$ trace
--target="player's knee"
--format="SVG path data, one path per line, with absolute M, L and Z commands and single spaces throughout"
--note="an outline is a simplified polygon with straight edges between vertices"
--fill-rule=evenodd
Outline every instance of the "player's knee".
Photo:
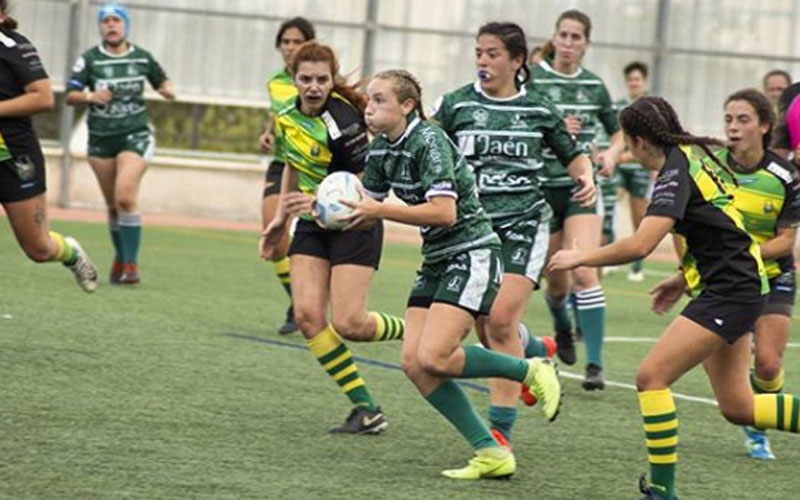
M 756 362 L 756 374 L 759 379 L 770 381 L 777 379 L 780 375 L 782 367 L 782 361 L 780 357 L 774 354 L 759 356 Z
M 419 380 L 424 372 L 416 356 L 412 353 L 408 352 L 404 352 L 402 358 L 402 368 L 407 378 L 413 382 Z
M 753 411 L 752 404 L 748 404 L 745 400 L 737 399 L 729 401 L 719 400 L 719 406 L 720 412 L 727 421 L 735 425 L 753 425 Z
M 34 262 L 39 263 L 49 262 L 49 261 L 53 260 L 54 254 L 53 249 L 46 240 L 38 241 L 22 243 L 22 249 L 27 257 Z
M 573 271 L 574 281 L 576 290 L 581 290 L 594 287 L 598 285 L 599 281 L 596 268 L 582 267 Z
M 496 315 L 494 309 L 487 323 L 487 334 L 492 341 L 504 344 L 513 340 L 518 335 L 517 328 L 517 323 L 510 314 L 506 313 L 500 309 Z
M 299 306 L 295 303 L 294 310 L 294 316 L 295 322 L 303 333 L 308 337 L 315 335 L 327 326 L 326 318 L 324 313 Z
M 637 389 L 639 392 L 662 389 L 668 387 L 667 382 L 660 376 L 659 371 L 647 366 L 640 366 L 635 376 L 635 382 Z
M 137 202 L 135 196 L 125 193 L 120 193 L 116 195 L 115 204 L 115 209 L 119 212 L 135 212 L 137 209 Z
M 425 351 L 418 354 L 418 361 L 421 368 L 426 374 L 434 376 L 444 376 L 448 375 L 447 357 L 439 353 L 427 351 Z
M 360 340 L 367 328 L 367 317 L 362 318 L 357 316 L 340 316 L 338 317 L 334 314 L 332 321 L 333 328 L 343 337 L 354 340 Z

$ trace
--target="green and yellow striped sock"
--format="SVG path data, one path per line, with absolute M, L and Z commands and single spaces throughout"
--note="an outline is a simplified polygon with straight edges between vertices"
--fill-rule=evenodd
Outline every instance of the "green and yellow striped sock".
M 378 312 L 369 312 L 368 315 L 376 322 L 376 327 L 374 335 L 371 340 L 375 342 L 395 340 L 403 340 L 405 325 L 404 319 L 394 316 Z
M 376 406 L 366 387 L 365 383 L 359 373 L 350 351 L 332 327 L 328 326 L 311 339 L 306 341 L 310 351 L 327 372 L 340 387 L 354 405 L 362 406 L 374 411 Z
M 677 460 L 678 430 L 678 421 L 674 401 L 669 389 L 638 392 L 640 410 L 643 416 L 650 469 L 650 487 L 667 500 L 675 499 L 675 472 Z
M 800 426 L 800 398 L 791 395 L 777 394 L 756 394 L 754 397 L 754 426 L 760 429 L 775 429 L 788 432 L 797 433 Z
M 759 378 L 755 371 L 751 372 L 750 381 L 751 379 L 751 385 L 754 391 L 759 394 L 777 394 L 783 392 L 785 383 L 785 373 L 782 368 L 777 377 L 772 380 L 767 380 Z
M 77 258 L 77 253 L 73 247 L 66 242 L 64 236 L 59 233 L 54 231 L 50 231 L 49 234 L 51 238 L 55 243 L 57 247 L 57 252 L 53 259 L 55 261 L 61 262 L 68 266 L 73 265 Z
M 284 288 L 287 294 L 291 297 L 290 276 L 290 261 L 289 257 L 285 257 L 277 261 L 273 262 L 274 271 L 279 280 L 281 284 Z

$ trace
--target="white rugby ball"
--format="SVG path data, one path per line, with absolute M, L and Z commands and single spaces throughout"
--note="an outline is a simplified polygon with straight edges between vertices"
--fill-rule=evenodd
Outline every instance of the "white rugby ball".
M 358 189 L 361 185 L 359 178 L 354 173 L 339 171 L 326 176 L 318 186 L 316 196 L 316 209 L 318 222 L 325 228 L 331 230 L 340 230 L 349 223 L 341 219 L 352 213 L 352 209 L 339 201 L 344 200 L 356 202 L 361 201 L 361 195 Z

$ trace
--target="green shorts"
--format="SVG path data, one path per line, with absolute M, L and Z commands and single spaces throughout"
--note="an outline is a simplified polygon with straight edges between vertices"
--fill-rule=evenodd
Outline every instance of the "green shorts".
M 648 198 L 651 182 L 651 175 L 649 171 L 639 165 L 633 164 L 627 165 L 620 165 L 616 170 L 619 176 L 621 185 L 630 195 L 631 197 L 644 199 Z
M 600 188 L 598 188 L 597 201 L 594 206 L 588 207 L 583 207 L 571 200 L 573 193 L 577 186 L 575 185 L 552 187 L 543 187 L 543 192 L 546 200 L 553 212 L 553 216 L 550 221 L 550 234 L 559 232 L 563 230 L 565 220 L 573 215 L 588 214 L 603 215 L 603 209 Z
M 531 280 L 537 288 L 547 255 L 549 239 L 549 224 L 552 214 L 548 206 L 536 219 L 502 225 L 498 225 L 493 228 L 502 241 L 502 255 L 504 272 L 524 276 Z
M 151 129 L 147 128 L 117 135 L 103 136 L 90 135 L 88 152 L 90 156 L 100 158 L 114 158 L 119 154 L 124 151 L 136 153 L 147 161 L 151 160 L 155 149 L 155 138 Z
M 432 303 L 437 302 L 450 304 L 465 310 L 475 317 L 488 314 L 500 288 L 503 270 L 501 252 L 498 247 L 472 249 L 435 263 L 424 263 L 418 271 L 406 307 L 416 307 L 429 308 Z

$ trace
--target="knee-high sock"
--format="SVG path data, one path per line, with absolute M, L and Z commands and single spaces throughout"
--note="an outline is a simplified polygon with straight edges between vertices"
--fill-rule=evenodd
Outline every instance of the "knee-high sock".
M 138 262 L 138 254 L 141 241 L 142 227 L 142 221 L 140 213 L 123 212 L 119 212 L 118 221 L 120 229 L 120 237 L 124 262 L 125 264 Z
M 786 394 L 756 394 L 754 397 L 754 427 L 761 429 L 774 429 L 796 433 L 800 427 L 800 398 Z
M 526 360 L 505 354 L 492 351 L 482 347 L 472 346 L 464 346 L 465 362 L 460 378 L 481 378 L 496 377 L 523 382 L 528 372 L 529 366 Z
M 366 387 L 365 383 L 359 373 L 350 351 L 333 328 L 329 325 L 313 338 L 306 342 L 311 352 L 331 377 L 354 405 L 374 409 L 376 406 Z
M 287 294 L 291 298 L 290 273 L 290 261 L 289 257 L 285 257 L 277 261 L 273 262 L 274 271 L 280 282 Z
M 55 242 L 57 249 L 55 256 L 53 257 L 53 261 L 57 261 L 69 266 L 73 265 L 77 259 L 77 253 L 75 249 L 65 241 L 64 235 L 54 231 L 50 231 L 49 234 L 52 240 Z
M 403 318 L 378 312 L 368 312 L 369 316 L 376 322 L 376 329 L 372 341 L 379 341 L 402 340 L 404 335 L 405 322 Z
M 781 370 L 776 378 L 772 380 L 767 380 L 759 378 L 753 370 L 750 377 L 752 389 L 759 394 L 775 394 L 782 393 L 784 389 L 785 379 L 785 372 L 782 368 Z
M 511 436 L 514 424 L 517 417 L 518 411 L 516 407 L 509 407 L 490 405 L 488 412 L 490 427 L 499 431 L 507 441 L 511 441 Z
M 666 499 L 671 500 L 675 498 L 675 472 L 677 460 L 678 430 L 678 421 L 673 397 L 669 388 L 660 390 L 638 392 L 641 413 L 643 417 L 646 436 L 651 487 Z
M 568 298 L 566 297 L 560 301 L 556 301 L 554 300 L 545 293 L 545 300 L 549 310 L 553 318 L 554 328 L 557 331 L 572 331 L 572 322 L 569 315 L 568 306 Z
M 604 294 L 600 286 L 582 291 L 576 293 L 577 315 L 587 352 L 587 364 L 595 364 L 602 367 L 602 351 L 605 329 L 605 312 L 606 306 Z
M 122 241 L 120 233 L 120 228 L 118 218 L 109 216 L 108 224 L 109 228 L 109 231 L 115 252 L 115 261 L 120 263 L 124 262 L 123 257 L 123 250 Z
M 518 329 L 519 334 L 524 351 L 524 358 L 539 357 L 547 357 L 548 351 L 546 344 L 541 337 L 537 337 L 531 334 L 528 328 L 524 324 L 520 323 Z
M 475 450 L 499 445 L 492 436 L 487 426 L 476 412 L 463 391 L 453 380 L 445 380 L 426 398 L 431 405 L 450 422 Z

